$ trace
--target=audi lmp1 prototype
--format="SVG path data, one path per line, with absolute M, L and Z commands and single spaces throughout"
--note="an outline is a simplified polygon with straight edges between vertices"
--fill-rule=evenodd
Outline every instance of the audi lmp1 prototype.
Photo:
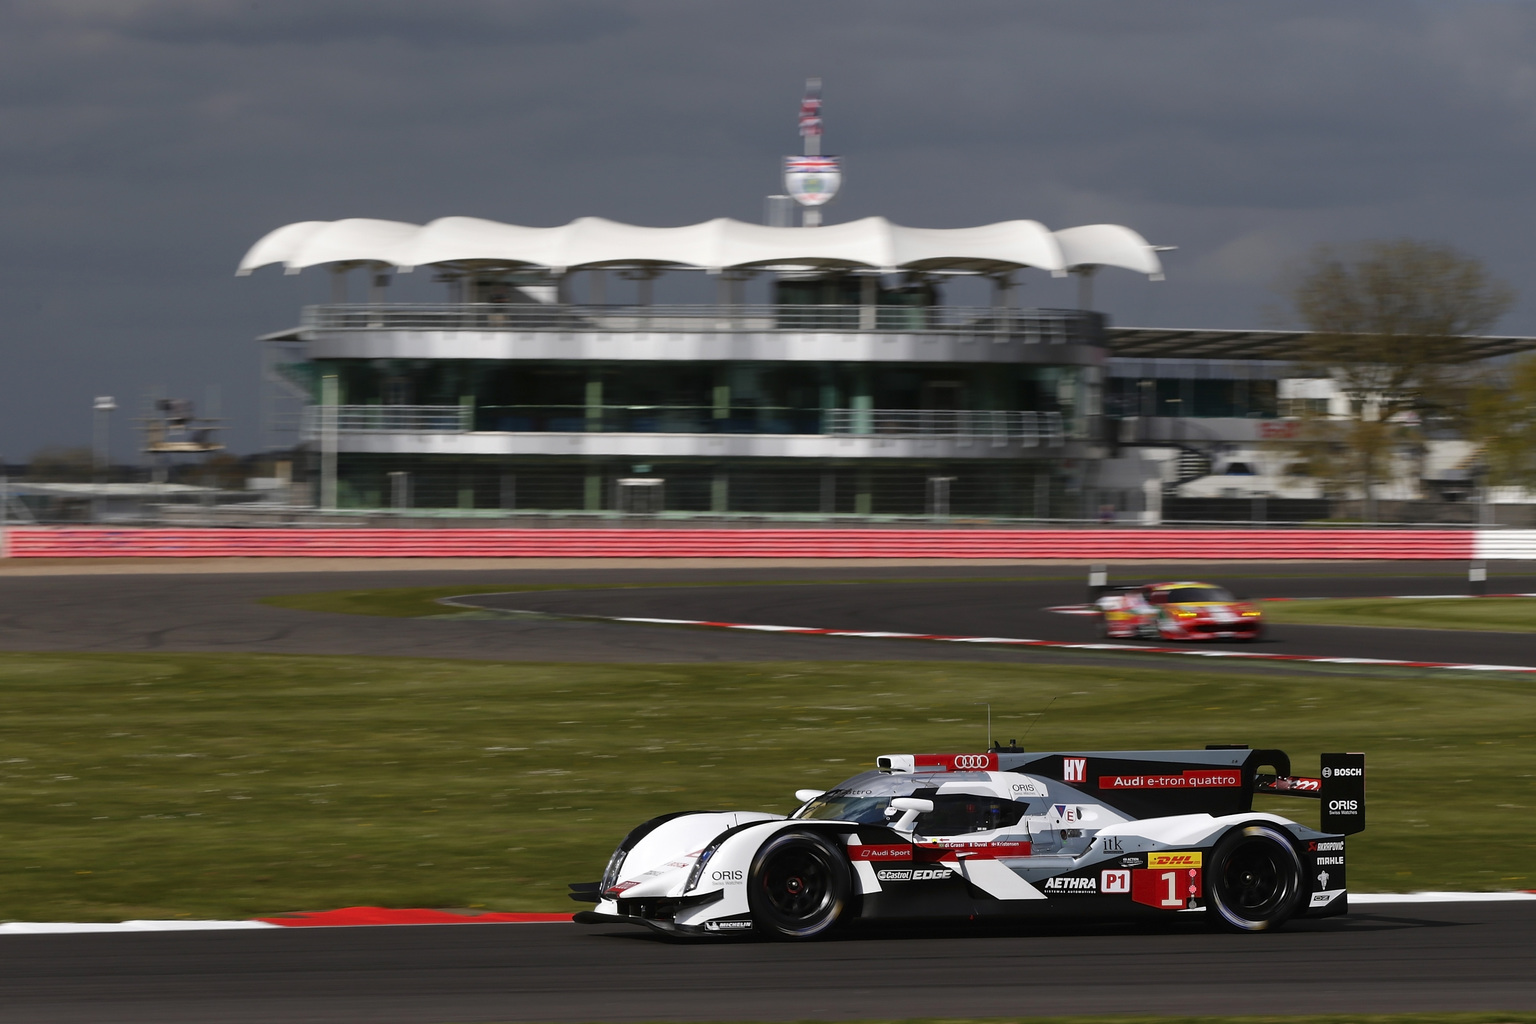
M 1223 588 L 1203 582 L 1176 582 L 1140 586 L 1106 587 L 1093 602 L 1100 614 L 1100 634 L 1106 638 L 1148 638 L 1172 640 L 1259 640 L 1263 633 L 1263 614 L 1255 605 L 1237 599 Z
M 826 791 L 798 790 L 799 807 L 790 816 L 759 812 L 692 811 L 659 816 L 632 830 L 617 847 L 600 882 L 573 883 L 571 897 L 597 906 L 575 916 L 580 923 L 636 923 L 672 934 L 751 934 L 782 939 L 810 939 L 852 920 L 1022 918 L 1055 914 L 1122 916 L 1201 910 L 1218 927 L 1255 932 L 1279 927 L 1292 917 L 1343 914 L 1346 910 L 1345 837 L 1364 828 L 1364 755 L 1323 754 L 1320 777 L 1294 777 L 1285 752 L 1215 745 L 1204 750 L 1028 753 L 1000 746 L 986 753 L 880 756 L 876 766 Z M 1255 793 L 1320 798 L 1321 830 L 1251 808 Z

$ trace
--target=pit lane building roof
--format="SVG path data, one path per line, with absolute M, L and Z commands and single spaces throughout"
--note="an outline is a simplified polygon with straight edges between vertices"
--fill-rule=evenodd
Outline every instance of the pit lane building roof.
M 1297 331 L 1108 327 L 1105 333 L 1110 354 L 1115 357 L 1241 360 L 1294 360 L 1301 355 L 1308 332 Z M 1467 362 L 1536 350 L 1536 338 L 1517 336 L 1475 336 L 1462 338 L 1456 361 Z
M 1162 278 L 1162 268 L 1156 250 L 1134 231 L 1121 225 L 1097 224 L 1052 231 L 1033 220 L 1015 220 L 963 229 L 907 228 L 877 216 L 818 228 L 770 227 L 721 218 L 682 227 L 650 228 L 586 216 L 560 227 L 534 228 L 469 217 L 445 217 L 423 225 L 372 219 L 297 222 L 274 230 L 257 242 L 239 263 L 238 276 L 267 265 L 281 264 L 289 274 L 321 264 L 374 263 L 408 270 L 417 266 L 474 261 L 562 271 L 610 266 L 657 266 L 715 271 L 792 265 L 797 267 L 995 273 L 1030 267 L 1061 275 L 1079 267 L 1112 266 Z

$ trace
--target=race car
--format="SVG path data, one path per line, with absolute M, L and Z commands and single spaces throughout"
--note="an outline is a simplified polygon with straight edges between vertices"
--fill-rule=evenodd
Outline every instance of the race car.
M 574 916 L 579 923 L 634 923 L 675 935 L 744 935 L 793 940 L 814 939 L 854 921 L 1158 915 L 1201 910 L 1214 925 L 1246 933 L 1276 929 L 1293 917 L 1346 913 L 1345 837 L 1364 828 L 1364 755 L 1323 754 L 1320 777 L 1293 777 L 1288 755 L 1278 750 L 1219 745 L 1202 750 L 1027 753 L 1013 746 L 976 753 L 879 756 L 875 766 L 826 791 L 800 790 L 794 813 L 692 811 L 663 815 L 639 825 L 618 844 L 600 881 L 570 884 L 572 899 L 597 905 Z M 1320 829 L 1251 808 L 1255 793 L 1317 798 L 1322 801 Z
M 1103 638 L 1147 638 L 1171 640 L 1208 640 L 1229 639 L 1251 641 L 1261 639 L 1264 629 L 1262 612 L 1254 605 L 1237 599 L 1224 588 L 1205 582 L 1171 582 L 1133 586 L 1115 586 L 1102 588 L 1093 602 L 1099 613 L 1099 632 Z

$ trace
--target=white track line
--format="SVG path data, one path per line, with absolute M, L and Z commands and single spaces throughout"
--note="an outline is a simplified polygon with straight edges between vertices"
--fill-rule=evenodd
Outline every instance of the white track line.
M 1536 666 L 1430 662 L 1387 659 L 1312 656 L 1212 649 L 1191 649 L 1132 644 L 1074 642 L 1020 638 L 964 636 L 874 631 L 863 631 L 697 620 L 562 614 L 558 618 L 652 625 L 669 625 L 786 634 L 978 644 L 1103 652 L 1168 655 L 1195 658 L 1233 659 L 1287 663 L 1340 665 L 1484 672 L 1505 672 L 1536 675 Z
M 161 932 L 275 929 L 282 927 L 262 921 L 242 920 L 131 920 L 111 923 L 93 922 L 14 922 L 0 923 L 0 935 L 20 935 Z M 1536 893 L 1521 891 L 1494 891 L 1468 892 L 1433 891 L 1408 893 L 1350 893 L 1347 898 L 1351 906 L 1406 904 L 1449 903 L 1522 902 L 1536 901 Z M 396 927 L 388 925 L 379 925 L 375 927 Z
M 270 929 L 281 927 L 261 921 L 239 920 L 130 920 L 121 922 L 12 922 L 0 923 L 0 935 L 147 932 Z
M 1485 892 L 1432 892 L 1360 894 L 1351 893 L 1347 896 L 1350 906 L 1358 905 L 1444 903 L 1511 902 L 1536 901 L 1536 893 L 1520 891 Z

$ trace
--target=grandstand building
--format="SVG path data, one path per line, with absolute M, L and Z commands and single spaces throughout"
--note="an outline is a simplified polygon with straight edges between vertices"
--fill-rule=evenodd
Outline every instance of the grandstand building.
M 302 443 L 313 455 L 316 498 L 325 507 L 793 515 L 1045 517 L 1081 515 L 1109 482 L 1134 491 L 1142 482 L 1104 478 L 1106 350 L 1104 317 L 1088 310 L 1016 309 L 1012 295 L 1019 275 L 1085 273 L 1104 265 L 1160 277 L 1158 254 L 1136 232 L 1110 224 L 1052 232 L 1029 220 L 955 230 L 911 230 L 877 218 L 819 228 L 764 227 L 727 220 L 655 230 L 588 218 L 547 230 L 451 217 L 424 226 L 365 220 L 289 224 L 259 241 L 240 264 L 240 274 L 278 263 L 289 272 L 326 266 L 342 300 L 349 270 L 368 275 L 372 301 L 308 306 L 297 329 L 268 336 L 271 375 L 303 395 Z M 428 305 L 384 302 L 391 274 L 430 271 L 445 290 L 444 302 Z M 682 273 L 714 279 L 715 302 L 683 305 L 653 303 L 658 278 Z M 947 305 L 945 288 L 961 275 L 987 279 L 992 302 L 984 306 Z
M 1299 332 L 1125 329 L 1089 309 L 1028 309 L 1015 305 L 1017 286 L 1031 273 L 1090 276 L 1104 266 L 1160 278 L 1158 251 L 1128 227 L 1097 225 L 1052 231 L 1030 220 L 951 230 L 910 229 L 876 218 L 823 227 L 766 227 L 722 219 L 680 228 L 642 228 L 588 217 L 558 228 L 528 228 L 468 218 L 445 218 L 423 226 L 375 220 L 297 223 L 267 234 L 240 262 L 241 275 L 276 263 L 289 273 L 322 267 L 332 275 L 332 302 L 305 308 L 298 328 L 264 336 L 270 386 L 298 400 L 297 434 L 273 439 L 273 447 L 299 447 L 311 502 L 325 508 L 557 513 L 805 517 L 949 516 L 993 519 L 1104 518 L 1155 523 L 1180 496 L 1274 500 L 1256 516 L 1285 519 L 1284 501 L 1327 497 L 1287 475 L 1285 445 L 1305 409 L 1342 401 L 1327 381 L 1292 380 Z M 444 299 L 432 305 L 386 301 L 394 274 L 431 274 Z M 1466 469 L 1449 447 L 1438 464 L 1445 494 L 1467 488 Z M 1492 356 L 1533 347 L 1532 338 L 1487 338 L 1473 354 Z M 984 306 L 945 301 L 966 277 L 986 283 Z M 680 281 L 705 303 L 656 303 L 657 286 Z M 353 272 L 366 279 L 367 302 L 347 302 Z M 1327 510 L 1301 504 L 1293 518 L 1320 518 Z

